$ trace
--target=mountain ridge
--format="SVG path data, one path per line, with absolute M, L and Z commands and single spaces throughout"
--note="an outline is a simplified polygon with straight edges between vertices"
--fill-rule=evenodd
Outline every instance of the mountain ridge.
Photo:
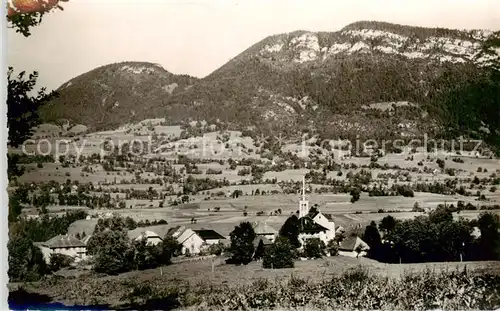
M 102 87 L 93 90 L 92 100 L 79 100 L 80 110 L 93 101 L 105 121 L 100 123 L 89 113 L 83 118 L 74 118 L 73 122 L 87 124 L 94 129 L 109 129 L 125 123 L 152 117 L 165 116 L 170 124 L 178 124 L 194 120 L 221 121 L 235 128 L 257 127 L 267 131 L 273 128 L 291 134 L 310 129 L 323 131 L 324 135 L 350 135 L 361 129 L 357 126 L 351 127 L 346 123 L 366 124 L 364 135 L 372 135 L 378 131 L 381 136 L 395 131 L 403 135 L 398 126 L 402 123 L 415 123 L 414 128 L 404 135 L 414 135 L 425 132 L 441 131 L 446 127 L 444 118 L 451 108 L 435 100 L 444 97 L 458 86 L 465 86 L 490 74 L 490 69 L 498 64 L 500 52 L 500 32 L 481 30 L 460 30 L 406 26 L 381 22 L 360 21 L 350 24 L 335 32 L 312 32 L 303 30 L 269 36 L 254 44 L 202 79 L 161 72 L 152 78 L 134 65 L 133 73 L 123 78 L 115 73 L 128 64 L 118 63 L 96 68 L 109 74 L 101 78 L 94 70 L 88 73 L 98 81 L 110 80 L 122 93 L 117 100 L 126 102 L 120 109 L 99 107 L 94 101 L 104 100 L 111 91 Z M 362 109 L 378 102 L 414 102 L 416 106 L 397 108 L 401 111 L 396 118 L 372 109 Z M 71 92 L 44 111 L 50 112 L 69 103 L 76 97 L 85 99 L 87 95 Z M 72 117 L 67 113 L 55 114 L 45 113 L 45 121 L 53 121 L 55 116 Z M 148 63 L 145 71 L 157 72 L 156 65 Z M 172 92 L 165 91 L 164 87 L 176 83 Z M 335 127 L 336 131 L 324 131 L 322 127 Z M 94 81 L 85 81 L 80 84 L 95 85 Z M 65 87 L 60 93 L 68 93 Z

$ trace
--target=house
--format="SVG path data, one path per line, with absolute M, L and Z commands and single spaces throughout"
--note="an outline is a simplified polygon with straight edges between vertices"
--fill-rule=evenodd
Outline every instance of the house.
M 41 249 L 45 262 L 50 263 L 50 258 L 52 254 L 63 254 L 73 258 L 76 262 L 81 260 L 86 259 L 86 245 L 81 241 L 72 236 L 68 235 L 58 235 L 45 242 L 39 242 L 34 244 Z
M 186 227 L 184 226 L 177 226 L 170 228 L 167 232 L 167 236 L 170 236 L 174 238 L 178 238 L 186 229 Z
M 346 238 L 340 243 L 339 248 L 339 255 L 341 255 L 351 257 L 361 257 L 366 256 L 367 252 L 370 248 L 366 242 L 365 242 L 360 238 L 356 236 L 351 236 Z M 359 254 L 358 250 L 360 250 Z
M 305 177 L 303 177 L 302 196 L 301 200 L 299 202 L 299 219 L 301 227 L 300 226 L 299 239 L 302 244 L 309 238 L 318 238 L 326 244 L 335 238 L 335 224 L 331 215 L 321 213 L 315 205 L 311 210 L 308 201 L 305 196 Z
M 254 226 L 254 230 L 258 238 L 259 237 L 263 237 L 270 241 L 272 244 L 278 234 L 278 231 L 265 223 L 255 223 Z
M 182 254 L 186 254 L 187 251 L 191 254 L 198 254 L 205 248 L 211 245 L 216 244 L 226 239 L 221 235 L 215 231 L 210 229 L 199 229 L 195 230 L 188 228 L 178 235 L 177 240 L 182 246 Z
M 152 245 L 156 245 L 162 242 L 162 238 L 156 233 L 152 231 L 146 230 L 145 232 L 143 228 L 136 228 L 136 229 L 128 231 L 128 235 L 131 240 L 136 241 L 146 239 L 146 244 Z

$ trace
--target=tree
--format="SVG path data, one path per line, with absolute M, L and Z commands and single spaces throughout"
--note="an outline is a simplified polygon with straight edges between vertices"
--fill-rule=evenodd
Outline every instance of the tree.
M 176 239 L 171 236 L 165 236 L 161 244 L 163 251 L 162 251 L 165 257 L 166 260 L 168 256 L 168 260 L 161 262 L 165 264 L 170 262 L 171 257 L 175 257 L 180 255 L 182 250 L 182 244 L 179 243 Z
M 262 238 L 259 242 L 254 254 L 254 260 L 258 260 L 262 258 L 264 258 L 263 257 L 265 253 L 265 249 L 264 244 Z
M 437 223 L 449 221 L 453 221 L 453 216 L 450 210 L 442 206 L 439 206 L 429 214 L 429 220 L 434 223 Z
M 150 269 L 156 267 L 158 261 L 159 261 L 162 254 L 162 250 L 161 246 L 155 246 L 147 244 L 147 239 L 140 239 L 132 242 L 133 255 L 133 259 L 128 268 L 134 268 L 138 270 Z M 122 271 L 127 271 L 126 269 Z
M 24 167 L 20 166 L 18 166 L 20 157 L 18 154 L 7 154 L 8 162 L 7 172 L 9 181 L 16 177 L 20 176 L 24 174 Z
M 131 270 L 134 266 L 134 260 L 137 260 L 135 250 L 132 246 L 125 230 L 111 230 L 107 229 L 104 231 L 97 233 L 100 242 L 94 256 L 94 269 L 96 272 L 100 272 L 108 274 L 117 274 Z M 91 240 L 95 237 L 93 236 Z
M 230 248 L 232 253 L 232 262 L 238 264 L 248 264 L 252 259 L 254 252 L 254 247 L 253 242 L 256 237 L 256 235 L 252 225 L 248 222 L 241 222 L 230 234 L 231 244 Z
M 9 133 L 8 134 L 9 144 L 13 147 L 17 147 L 32 135 L 33 131 L 33 127 L 39 124 L 39 120 L 38 111 L 39 107 L 49 100 L 56 96 L 56 92 L 46 93 L 44 88 L 40 89 L 35 97 L 30 95 L 34 88 L 39 74 L 35 71 L 26 78 L 26 72 L 23 71 L 14 78 L 13 73 L 13 68 L 9 67 L 7 78 L 8 82 L 7 111 Z
M 381 237 L 376 224 L 373 220 L 366 228 L 362 239 L 368 244 L 370 248 L 369 253 L 369 257 L 374 258 L 378 258 L 378 253 L 381 247 L 382 242 L 381 241 Z
M 351 203 L 354 203 L 360 199 L 360 195 L 361 193 L 359 189 L 355 188 L 350 191 L 351 199 Z
M 23 281 L 35 281 L 48 272 L 46 264 L 41 251 L 38 247 L 34 245 L 32 240 L 23 236 L 11 236 L 8 243 L 8 274 L 10 282 Z
M 135 220 L 132 218 L 128 216 L 125 219 L 125 224 L 127 229 L 129 230 L 133 230 L 137 228 L 137 224 Z
M 445 165 L 445 161 L 441 159 L 437 159 L 436 162 L 438 165 L 440 169 L 444 169 Z
M 265 253 L 263 259 L 263 267 L 266 268 L 280 269 L 283 268 L 294 268 L 294 260 L 293 247 L 287 238 L 280 236 L 276 240 L 268 249 Z
M 330 256 L 334 256 L 338 255 L 339 250 L 339 246 L 337 242 L 334 240 L 330 240 L 328 243 L 326 248 Z
M 386 234 L 393 230 L 395 227 L 397 223 L 397 221 L 393 216 L 389 215 L 382 219 L 379 225 L 379 229 L 385 234 Z
M 479 215 L 477 223 L 481 233 L 478 243 L 479 250 L 478 253 L 483 260 L 496 260 L 500 259 L 500 216 L 496 214 L 489 212 L 484 212 Z
M 10 196 L 9 201 L 9 209 L 8 220 L 9 222 L 13 222 L 17 220 L 18 216 L 21 214 L 22 210 L 22 206 L 21 206 L 19 198 L 14 194 L 15 195 Z
M 362 246 L 360 245 L 358 245 L 355 249 L 356 255 L 357 253 L 356 258 L 360 257 L 359 256 L 363 250 Z
M 291 244 L 294 248 L 297 248 L 301 246 L 301 244 L 298 238 L 300 231 L 300 221 L 296 215 L 291 215 L 285 222 L 280 229 L 279 234 L 279 235 L 288 239 Z
M 325 255 L 325 251 L 326 247 L 323 241 L 322 241 L 318 238 L 311 238 L 306 240 L 304 247 L 304 251 L 305 255 L 309 258 L 320 258 Z

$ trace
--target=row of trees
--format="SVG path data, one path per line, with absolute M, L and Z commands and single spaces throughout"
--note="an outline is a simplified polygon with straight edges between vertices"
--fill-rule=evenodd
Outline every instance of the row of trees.
M 466 261 L 485 260 L 500 260 L 500 217 L 496 214 L 489 212 L 482 212 L 477 220 L 468 220 L 462 219 L 455 221 L 450 210 L 445 207 L 439 207 L 427 216 L 421 216 L 408 220 L 397 220 L 390 216 L 385 217 L 377 226 L 374 221 L 366 227 L 363 238 L 370 246 L 369 257 L 384 262 L 427 262 L 468 260 Z M 473 233 L 476 226 L 481 234 L 478 239 Z

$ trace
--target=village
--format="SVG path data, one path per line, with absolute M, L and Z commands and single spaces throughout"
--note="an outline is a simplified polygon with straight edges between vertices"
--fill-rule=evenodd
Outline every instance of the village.
M 211 245 L 220 244 L 227 249 L 231 244 L 228 236 L 224 236 L 212 229 L 192 229 L 187 225 L 174 226 L 162 225 L 150 230 L 139 228 L 128 231 L 128 237 L 132 240 L 145 240 L 147 245 L 156 245 L 162 242 L 164 236 L 175 238 L 182 247 L 181 254 L 185 256 L 199 256 L 205 254 Z M 298 217 L 301 223 L 299 238 L 302 246 L 306 240 L 312 238 L 317 238 L 326 245 L 335 239 L 336 233 L 344 233 L 345 229 L 340 226 L 336 227 L 331 214 L 322 214 L 315 204 L 312 213 L 305 193 L 306 191 L 305 178 L 303 178 L 302 193 L 298 206 Z M 79 240 L 80 236 L 65 234 L 56 236 L 45 242 L 35 242 L 42 252 L 47 263 L 50 263 L 50 255 L 55 254 L 61 254 L 73 258 L 75 263 L 87 259 L 86 246 L 92 235 L 86 235 Z M 344 256 L 357 257 L 366 255 L 369 247 L 359 236 L 351 236 L 340 241 L 338 254 Z M 256 237 L 253 243 L 256 248 L 261 241 L 264 246 L 269 246 L 274 242 L 278 234 L 278 230 L 264 222 L 254 222 Z M 107 213 L 97 217 L 107 218 L 117 217 L 117 214 Z M 91 216 L 87 216 L 86 220 L 90 220 Z

